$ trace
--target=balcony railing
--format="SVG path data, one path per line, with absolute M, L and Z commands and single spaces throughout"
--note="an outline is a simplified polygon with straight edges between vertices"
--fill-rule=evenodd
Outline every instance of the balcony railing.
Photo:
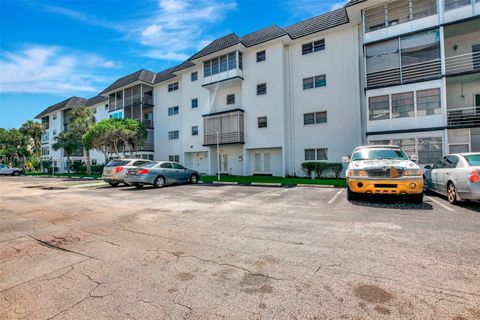
M 446 69 L 446 74 L 454 74 L 472 72 L 480 72 L 480 51 L 478 52 L 469 53 L 455 56 L 448 57 L 445 59 Z
M 441 63 L 439 59 L 404 66 L 380 71 L 367 74 L 367 87 L 377 87 L 389 85 L 408 83 L 415 80 L 419 80 L 433 78 L 441 76 Z
M 41 143 L 45 143 L 49 142 L 49 134 L 48 132 L 44 132 L 46 133 L 42 134 L 41 139 Z
M 244 143 L 244 117 L 243 110 L 239 109 L 220 113 L 216 113 L 208 115 L 204 115 L 204 145 L 207 146 L 219 144 L 227 144 Z
M 452 127 L 465 126 L 475 126 L 480 125 L 480 107 L 466 107 L 468 108 L 447 109 L 448 126 Z
M 153 97 L 149 95 L 144 94 L 143 97 L 143 104 L 146 105 L 153 105 Z

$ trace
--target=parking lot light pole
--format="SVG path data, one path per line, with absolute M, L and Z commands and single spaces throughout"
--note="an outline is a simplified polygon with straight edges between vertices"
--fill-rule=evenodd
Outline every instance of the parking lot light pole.
M 220 160 L 219 143 L 219 134 L 218 130 L 219 129 L 215 130 L 216 134 L 216 138 L 217 152 L 217 180 L 220 181 Z

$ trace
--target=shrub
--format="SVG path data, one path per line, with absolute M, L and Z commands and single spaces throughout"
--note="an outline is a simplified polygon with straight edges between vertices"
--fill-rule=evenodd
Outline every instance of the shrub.
M 343 169 L 343 164 L 341 163 L 336 163 L 316 162 L 305 162 L 301 164 L 302 168 L 302 169 L 307 177 L 311 177 L 312 172 L 315 172 L 316 176 L 316 178 L 321 178 L 325 172 L 334 172 L 335 176 L 335 178 L 338 178 Z

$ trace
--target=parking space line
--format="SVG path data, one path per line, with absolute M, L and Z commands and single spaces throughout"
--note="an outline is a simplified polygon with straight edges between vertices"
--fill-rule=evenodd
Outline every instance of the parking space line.
M 334 202 L 337 198 L 343 191 L 343 189 L 340 189 L 328 202 L 327 204 L 330 204 Z
M 453 209 L 437 200 L 429 196 L 427 196 L 428 199 L 435 203 L 439 205 L 448 211 L 452 212 L 456 212 L 457 211 Z

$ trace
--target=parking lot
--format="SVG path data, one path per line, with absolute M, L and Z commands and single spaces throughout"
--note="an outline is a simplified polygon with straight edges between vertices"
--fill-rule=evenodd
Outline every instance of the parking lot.
M 91 181 L 76 181 L 48 178 L 0 177 L 0 319 L 293 319 L 426 319 L 471 320 L 480 318 L 480 208 L 477 204 L 451 205 L 443 198 L 430 194 L 421 205 L 399 202 L 394 199 L 370 200 L 348 203 L 344 189 L 299 187 L 284 188 L 220 185 L 185 185 L 155 189 L 147 187 L 141 190 L 128 187 L 110 188 Z

